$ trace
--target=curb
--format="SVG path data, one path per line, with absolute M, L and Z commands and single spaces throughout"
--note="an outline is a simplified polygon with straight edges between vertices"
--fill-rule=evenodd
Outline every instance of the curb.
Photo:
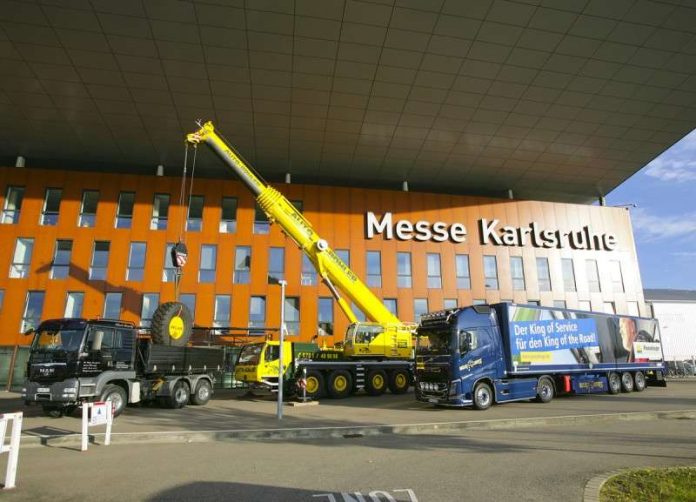
M 572 424 L 609 423 L 624 421 L 642 421 L 658 419 L 696 419 L 696 409 L 673 411 L 561 416 L 448 422 L 432 423 L 380 425 L 313 427 L 219 430 L 197 431 L 162 431 L 122 433 L 112 431 L 111 440 L 112 444 L 127 444 L 136 442 L 165 443 L 181 443 L 235 440 L 274 440 L 355 438 L 387 434 L 408 434 L 433 433 L 472 430 L 488 430 L 538 426 L 542 425 L 549 426 Z M 80 445 L 81 435 L 77 433 L 51 435 L 23 435 L 21 439 L 21 447 Z M 103 443 L 104 433 L 89 434 L 91 443 Z
M 600 494 L 602 486 L 612 477 L 631 470 L 633 469 L 620 469 L 601 474 L 603 475 L 596 476 L 588 481 L 585 487 L 583 495 L 583 502 L 600 502 Z

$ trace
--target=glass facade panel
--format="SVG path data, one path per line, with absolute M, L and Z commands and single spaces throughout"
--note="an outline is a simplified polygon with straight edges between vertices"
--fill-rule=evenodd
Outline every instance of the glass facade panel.
M 422 315 L 426 314 L 428 311 L 428 303 L 427 299 L 420 298 L 416 298 L 414 301 L 414 321 L 419 322 Z
M 99 199 L 99 191 L 91 190 L 85 190 L 83 193 L 79 217 L 78 218 L 78 226 L 83 227 L 94 227 L 96 222 L 96 215 Z
M 264 328 L 266 323 L 266 300 L 265 296 L 253 296 L 250 298 L 249 317 L 249 328 Z
M 400 288 L 408 288 L 412 287 L 412 277 L 411 254 L 410 252 L 397 252 L 397 286 Z
M 173 282 L 176 280 L 177 272 L 177 267 L 175 267 L 172 254 L 172 251 L 175 245 L 174 243 L 167 243 L 165 247 L 164 264 L 162 275 L 162 282 Z
M 192 195 L 189 201 L 189 205 L 186 228 L 190 231 L 199 231 L 202 229 L 204 198 L 202 195 Z
M 469 256 L 465 254 L 456 254 L 455 259 L 456 277 L 457 289 L 471 289 L 470 271 L 469 262 Z
M 600 292 L 601 288 L 600 284 L 600 280 L 598 270 L 597 261 L 593 259 L 586 259 L 586 273 L 588 280 L 588 287 L 590 292 Z
M 427 257 L 427 284 L 428 288 L 438 289 L 442 289 L 441 266 L 441 258 L 439 253 L 428 253 L 426 259 Z
M 510 259 L 511 275 L 513 290 L 517 290 L 522 291 L 526 289 L 523 262 L 523 258 L 520 256 L 511 256 Z
M 41 217 L 40 224 L 43 225 L 52 226 L 57 225 L 62 194 L 62 189 L 52 188 L 46 189 L 46 192 Z
M 69 318 L 78 318 L 82 317 L 82 313 L 84 301 L 84 292 L 68 292 L 66 298 L 66 302 L 64 312 L 64 317 Z
M 582 301 L 582 300 L 578 302 L 578 308 L 579 310 L 588 311 L 588 312 L 592 310 L 590 301 Z
M 445 298 L 443 302 L 443 308 L 446 309 L 453 309 L 458 307 L 458 303 L 457 299 L 449 298 Z
M 340 259 L 348 266 L 350 266 L 350 251 L 346 249 L 339 249 L 335 250 L 335 252 Z
M 302 261 L 301 284 L 303 286 L 315 286 L 317 283 L 317 272 L 314 266 L 306 254 L 302 254 Z
M 227 327 L 230 325 L 231 313 L 231 295 L 216 295 L 215 299 L 213 325 L 215 327 Z
M 251 248 L 248 246 L 237 246 L 235 254 L 235 257 L 233 281 L 236 284 L 249 284 L 250 280 L 251 252 Z
M 28 291 L 26 298 L 22 319 L 19 332 L 24 333 L 30 329 L 38 327 L 41 320 L 45 297 L 45 291 Z
M 9 186 L 6 195 L 1 220 L 0 218 L 0 223 L 5 224 L 18 224 L 25 188 L 23 187 L 13 186 Z
M 332 335 L 333 333 L 334 316 L 333 312 L 334 306 L 334 299 L 331 297 L 320 297 L 318 303 L 318 335 L 323 336 Z
M 611 277 L 613 292 L 623 293 L 625 291 L 620 261 L 616 260 L 610 260 L 610 265 Z
M 146 243 L 142 242 L 131 242 L 126 277 L 126 281 L 142 281 L 144 277 L 145 262 L 146 254 Z
M 270 223 L 266 214 L 258 205 L 255 208 L 254 222 L 253 227 L 253 234 L 268 234 L 270 230 Z
M 564 290 L 568 292 L 575 292 L 577 288 L 576 287 L 575 272 L 574 274 L 573 259 L 564 258 L 561 260 L 562 264 L 563 279 L 564 285 Z
M 537 257 L 536 260 L 538 281 L 539 291 L 544 292 L 551 291 L 551 285 L 550 272 L 548 260 L 546 257 Z
M 16 242 L 12 263 L 10 267 L 9 276 L 11 278 L 25 278 L 29 275 L 33 251 L 34 240 L 30 238 L 18 238 Z
M 221 209 L 221 219 L 219 227 L 219 233 L 235 233 L 236 230 L 238 200 L 234 197 L 223 197 Z
M 269 277 L 279 281 L 285 279 L 285 249 L 281 247 L 270 247 L 269 254 L 268 273 Z
M 73 243 L 72 240 L 57 240 L 55 245 L 53 261 L 52 262 L 50 275 L 51 279 L 66 279 L 69 275 L 72 250 Z
M 398 309 L 397 303 L 397 299 L 395 298 L 384 298 L 383 302 L 385 306 L 390 313 L 397 317 L 398 317 L 397 309 Z
M 497 264 L 497 260 L 496 256 L 483 256 L 484 271 L 485 287 L 487 289 L 499 289 L 498 277 Z
M 153 202 L 151 222 L 150 229 L 155 230 L 162 230 L 167 228 L 170 199 L 170 194 L 155 194 Z
M 105 296 L 103 312 L 103 317 L 107 319 L 120 319 L 122 298 L 122 293 L 118 292 L 108 292 Z
M 141 319 L 140 323 L 142 327 L 150 327 L 153 315 L 157 308 L 159 303 L 159 293 L 144 293 L 142 298 Z
M 381 253 L 378 251 L 367 251 L 366 260 L 367 258 L 367 285 L 371 287 L 382 287 L 381 266 Z
M 199 272 L 199 283 L 211 283 L 215 282 L 216 274 L 217 245 L 211 245 L 203 244 L 201 246 L 201 250 Z
M 132 225 L 133 212 L 135 193 L 131 192 L 121 192 L 119 195 L 119 199 L 116 216 L 115 224 L 115 228 L 129 229 Z
M 296 297 L 286 297 L 285 302 L 285 323 L 288 335 L 293 336 L 299 335 L 300 331 L 300 298 Z
M 180 295 L 179 301 L 187 307 L 195 320 L 195 315 L 196 309 L 195 311 L 196 305 L 196 295 L 192 293 L 186 293 Z

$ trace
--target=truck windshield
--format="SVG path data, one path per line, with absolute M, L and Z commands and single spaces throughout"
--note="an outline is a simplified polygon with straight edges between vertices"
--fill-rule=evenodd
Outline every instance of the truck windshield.
M 416 353 L 418 355 L 445 355 L 449 353 L 450 337 L 450 333 L 447 331 L 442 331 L 438 332 L 420 332 L 417 338 Z
M 255 365 L 259 363 L 260 355 L 262 351 L 264 344 L 260 343 L 248 345 L 242 348 L 237 363 L 238 365 L 249 364 Z
M 36 333 L 32 345 L 32 349 L 37 352 L 56 352 L 60 351 L 71 352 L 75 352 L 79 350 L 83 336 L 85 330 L 65 329 L 44 329 Z

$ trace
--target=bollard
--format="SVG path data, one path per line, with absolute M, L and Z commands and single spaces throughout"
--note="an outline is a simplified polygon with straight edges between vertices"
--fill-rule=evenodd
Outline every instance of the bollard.
M 0 454 L 7 452 L 9 453 L 6 472 L 5 481 L 3 489 L 10 489 L 15 488 L 16 477 L 23 416 L 22 412 L 10 413 L 0 415 Z M 7 429 L 7 424 L 9 420 L 13 421 L 10 439 L 10 443 L 5 446 L 5 437 Z

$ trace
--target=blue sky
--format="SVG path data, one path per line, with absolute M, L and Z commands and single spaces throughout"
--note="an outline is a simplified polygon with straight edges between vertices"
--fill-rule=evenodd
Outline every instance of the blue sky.
M 614 205 L 630 203 L 637 204 L 637 208 L 630 208 L 631 216 L 644 288 L 663 288 L 696 290 L 696 130 L 694 130 L 607 196 L 607 205 Z

